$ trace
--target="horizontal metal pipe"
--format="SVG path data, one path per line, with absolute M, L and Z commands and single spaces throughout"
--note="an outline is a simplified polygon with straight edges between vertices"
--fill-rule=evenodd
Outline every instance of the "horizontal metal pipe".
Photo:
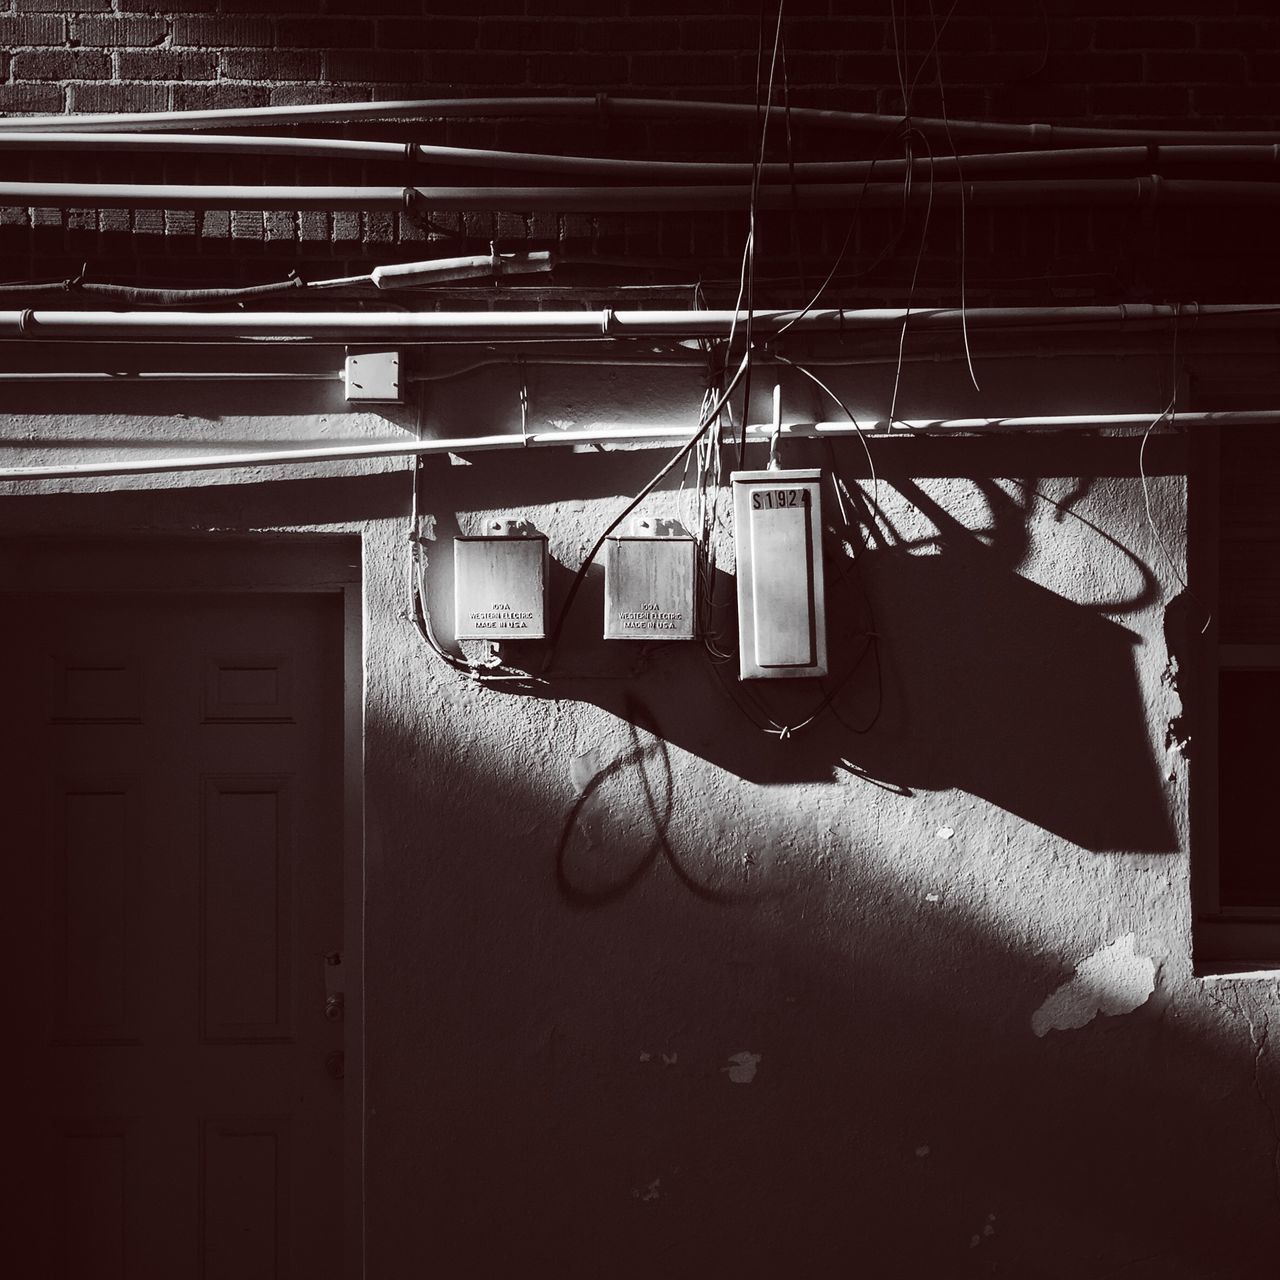
M 412 160 L 437 166 L 629 179 L 639 183 L 669 180 L 698 184 L 752 181 L 756 170 L 751 163 L 639 160 L 360 140 L 194 134 L 158 134 L 36 131 L 0 133 L 0 151 L 173 153 L 202 155 L 219 154 L 335 159 L 367 162 Z M 1272 165 L 1280 162 L 1280 144 L 1231 146 L 1125 146 L 1035 150 L 899 159 L 766 163 L 759 170 L 763 182 L 806 182 L 882 178 L 966 175 L 975 178 L 1022 173 L 1154 168 L 1161 171 L 1181 166 Z
M 508 434 L 431 440 L 403 440 L 294 449 L 245 451 L 238 453 L 0 468 L 0 481 L 26 481 L 104 477 L 415 457 L 448 452 L 457 453 L 548 447 L 686 439 L 694 432 L 689 423 L 640 426 L 603 425 L 589 430 L 540 432 L 524 436 Z M 897 420 L 890 432 L 886 421 L 793 423 L 783 425 L 781 435 L 793 437 L 839 437 L 883 432 L 883 439 L 908 438 L 920 434 L 960 434 L 1021 431 L 1146 428 L 1163 415 L 1143 414 L 1100 414 L 1063 416 Z M 1179 413 L 1176 422 L 1185 427 L 1280 425 L 1280 410 Z M 745 428 L 749 443 L 767 442 L 774 434 L 774 424 L 753 424 Z
M 0 337 L 46 340 L 179 341 L 206 340 L 230 342 L 285 339 L 335 343 L 391 340 L 405 342 L 656 337 L 683 338 L 724 337 L 733 325 L 746 325 L 749 314 L 754 331 L 760 335 L 795 329 L 865 332 L 910 323 L 913 330 L 994 327 L 1136 328 L 1178 322 L 1187 326 L 1280 319 L 1280 305 L 1191 303 L 1066 307 L 925 308 L 759 310 L 752 313 L 717 310 L 441 312 L 128 312 L 49 310 L 0 311 Z
M 1012 142 L 1035 148 L 1114 144 L 1125 141 L 1219 145 L 1276 142 L 1275 130 L 1216 130 L 1083 127 L 967 120 L 852 112 L 827 109 L 668 99 L 618 98 L 601 94 L 576 97 L 524 97 L 421 99 L 176 112 L 101 113 L 0 119 L 0 131 L 159 131 L 221 127 L 254 128 L 335 121 L 384 121 L 419 119 L 573 116 L 624 116 L 694 120 L 723 120 L 758 123 L 764 111 L 777 121 L 867 132 L 896 132 L 907 126 L 936 137 L 977 139 L 987 143 Z
M 0 120 L 0 152 L 114 152 L 213 155 L 252 155 L 298 158 L 343 159 L 354 161 L 395 161 L 413 157 L 417 144 L 368 140 L 175 133 L 97 132 L 74 129 L 15 129 L 16 120 Z
M 128 371 L 47 369 L 18 371 L 0 370 L 0 385 L 87 383 L 126 385 L 145 384 L 219 383 L 288 381 L 341 382 L 344 376 L 340 370 L 244 370 L 199 371 L 165 370 Z M 402 370 L 402 380 L 409 383 L 448 381 L 491 369 L 518 371 L 520 367 L 574 367 L 684 370 L 701 377 L 708 369 L 704 355 L 625 356 L 602 353 L 585 356 L 544 355 L 523 351 L 468 362 L 434 372 Z M 1072 358 L 1101 355 L 1113 360 L 1133 356 L 1168 356 L 1169 342 L 1157 333 L 1136 341 L 1119 341 L 1109 334 L 1099 347 L 1064 351 L 1059 345 L 983 347 L 980 358 L 984 364 L 994 360 Z M 804 356 L 802 365 L 811 369 L 893 368 L 900 360 L 895 353 L 874 355 Z M 968 360 L 964 350 L 905 350 L 900 358 L 903 363 L 958 364 Z M 757 363 L 768 366 L 783 362 L 765 350 L 757 354 Z M 1223 353 L 1241 355 L 1238 335 L 1224 335 L 1231 345 Z
M 408 288 L 481 277 L 548 272 L 553 266 L 550 251 L 536 251 L 528 253 L 485 254 L 381 265 L 365 275 L 309 282 L 306 287 L 310 289 L 342 288 L 371 283 L 379 289 Z
M 6 371 L 0 371 L 0 385 L 33 383 L 39 384 L 91 383 L 138 384 L 207 382 L 216 383 L 243 381 L 340 381 L 343 375 L 338 371 L 162 371 L 115 372 L 105 371 Z
M 415 203 L 425 210 L 598 212 L 715 211 L 746 210 L 753 197 L 748 185 L 547 187 L 469 186 L 428 187 L 74 183 L 70 182 L 0 182 L 0 207 L 397 211 Z M 964 202 L 982 206 L 1051 204 L 1056 206 L 1133 205 L 1280 204 L 1280 183 L 1166 179 L 1156 175 L 1107 179 L 1053 179 L 916 183 L 907 191 L 898 183 L 814 183 L 797 186 L 774 184 L 760 187 L 755 198 L 757 208 L 832 208 L 900 205 L 904 199 L 942 204 Z
M 384 121 L 415 119 L 575 116 L 599 109 L 595 97 L 549 97 L 421 99 L 261 107 L 159 112 L 88 113 L 37 117 L 11 117 L 0 119 L 0 131 L 29 130 L 70 131 L 159 131 L 221 127 L 253 128 L 333 122 Z M 612 99 L 609 104 L 627 113 L 620 100 Z

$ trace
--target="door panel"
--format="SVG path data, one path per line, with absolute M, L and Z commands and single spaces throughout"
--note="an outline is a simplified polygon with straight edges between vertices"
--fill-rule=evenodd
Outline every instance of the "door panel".
M 326 1016 L 325 956 L 341 949 L 343 624 L 338 594 L 5 593 L 0 659 L 10 679 L 2 774 L 21 980 L 16 1009 L 25 1100 L 18 1138 L 29 1177 L 23 1193 L 39 1275 L 151 1277 L 337 1277 L 342 1265 L 341 1089 L 331 1058 L 343 1049 L 343 1023 Z

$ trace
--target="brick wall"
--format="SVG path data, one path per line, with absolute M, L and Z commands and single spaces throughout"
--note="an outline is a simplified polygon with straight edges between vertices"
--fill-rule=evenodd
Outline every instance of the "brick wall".
M 593 0 L 367 0 L 191 0 L 159 6 L 152 0 L 12 0 L 0 6 L 0 108 L 5 114 L 203 109 L 445 96 L 570 94 L 754 99 L 761 20 L 757 0 L 632 0 L 611 4 Z M 1073 123 L 1280 129 L 1280 16 L 1272 3 L 1131 0 L 1120 8 L 1095 0 L 961 2 L 938 35 L 918 3 L 895 31 L 888 0 L 787 0 L 784 27 L 788 94 L 792 104 L 898 113 L 906 85 L 917 115 L 942 111 L 955 117 Z M 426 225 L 401 215 L 1 209 L 0 270 L 9 280 L 73 273 L 85 262 L 100 275 L 228 282 L 278 278 L 288 268 L 315 276 L 436 252 L 475 250 L 488 242 L 558 244 L 573 258 L 631 257 L 628 267 L 565 267 L 557 281 L 729 279 L 742 240 L 743 216 L 441 215 Z M 997 298 L 1048 290 L 1059 296 L 1134 297 L 1252 293 L 1272 289 L 1270 218 L 1248 211 L 1070 213 L 1061 217 L 978 210 L 964 231 L 974 295 Z M 748 159 L 756 142 L 751 127 L 613 119 L 606 111 L 568 124 L 547 119 L 423 122 L 407 128 L 316 125 L 308 133 L 400 137 L 507 148 L 675 158 Z M 402 182 L 403 167 L 147 160 L 89 152 L 76 156 L 5 156 L 9 177 L 151 181 Z M 922 227 L 881 211 L 859 219 L 847 262 L 868 297 L 899 297 L 912 276 Z M 841 214 L 763 217 L 759 240 L 765 278 L 821 271 L 845 236 Z M 916 285 L 926 297 L 953 295 L 961 230 L 953 213 L 934 211 Z M 792 141 L 799 159 L 874 154 L 875 141 L 798 128 Z M 782 158 L 785 130 L 773 130 L 774 155 Z

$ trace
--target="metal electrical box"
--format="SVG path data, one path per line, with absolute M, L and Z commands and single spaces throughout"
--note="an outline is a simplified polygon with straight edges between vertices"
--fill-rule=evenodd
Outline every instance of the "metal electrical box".
M 403 403 L 403 389 L 400 365 L 400 352 L 392 350 L 369 350 L 359 351 L 347 349 L 344 367 L 345 398 L 348 402 Z
M 455 602 L 455 636 L 459 639 L 545 639 L 545 597 L 547 542 L 545 535 L 528 533 L 520 522 L 511 520 L 488 520 L 485 534 L 454 538 Z
M 731 475 L 734 504 L 741 679 L 825 676 L 828 670 L 821 540 L 820 470 L 816 469 L 736 472 Z
M 695 633 L 696 544 L 692 537 L 661 532 L 658 522 L 647 518 L 637 522 L 633 534 L 608 538 L 605 547 L 605 639 L 694 639 Z

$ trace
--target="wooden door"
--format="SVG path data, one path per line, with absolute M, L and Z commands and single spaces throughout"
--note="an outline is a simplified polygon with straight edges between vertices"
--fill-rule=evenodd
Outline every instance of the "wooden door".
M 11 1030 L 23 1078 L 18 1133 L 24 1219 L 36 1274 L 82 1279 L 324 1280 L 342 1269 L 342 914 L 343 624 L 340 594 L 118 593 L 1 594 L 0 665 L 9 686 L 2 777 L 16 1014 Z

